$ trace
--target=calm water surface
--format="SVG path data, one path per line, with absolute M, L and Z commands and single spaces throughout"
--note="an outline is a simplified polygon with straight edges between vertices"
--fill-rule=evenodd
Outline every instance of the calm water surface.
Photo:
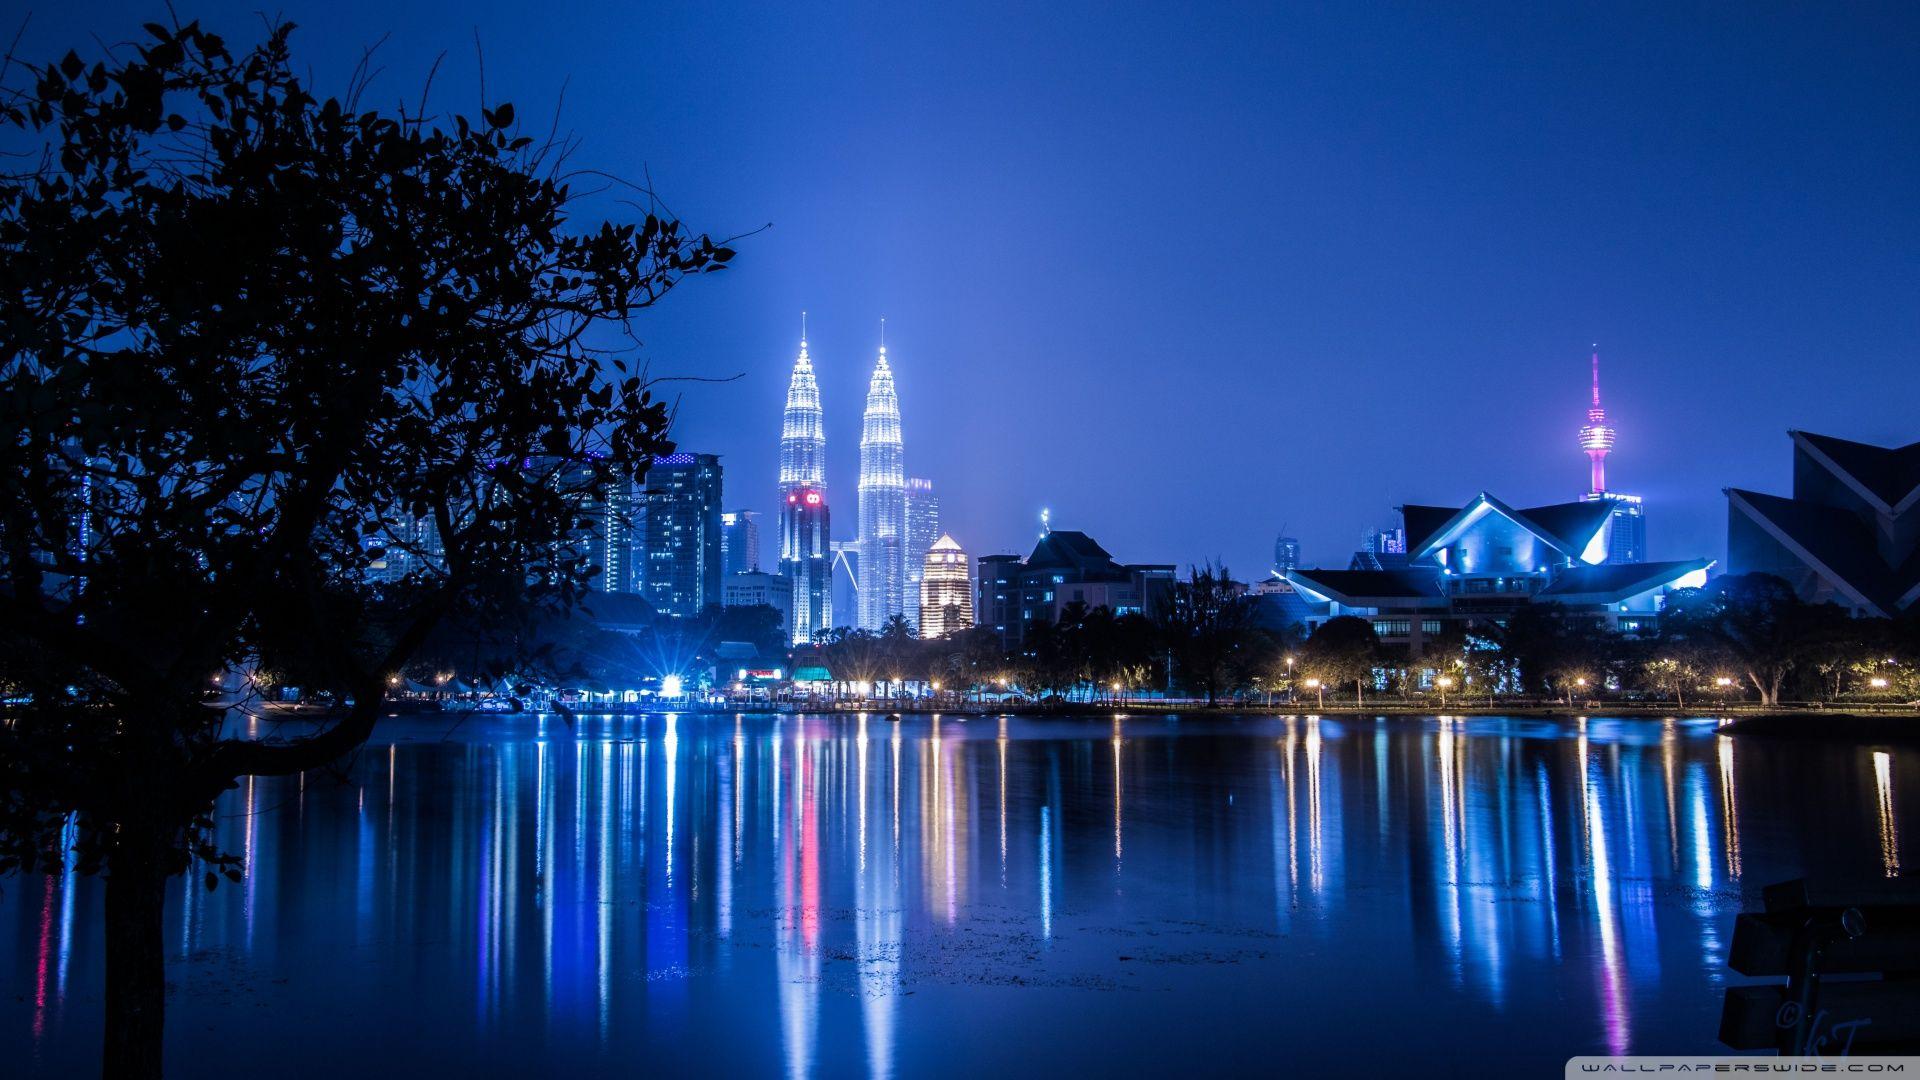
M 1575 1052 L 1712 1052 L 1733 916 L 1762 884 L 1806 873 L 1893 874 L 1919 860 L 1920 754 L 1729 740 L 1703 721 L 1396 718 L 908 719 L 692 716 L 582 720 L 526 717 L 388 722 L 345 774 L 248 782 L 221 803 L 222 842 L 251 864 L 244 885 L 176 890 L 170 907 L 169 1064 L 177 1076 L 222 1072 L 269 1060 L 277 1074 L 555 1073 L 840 1076 L 1062 1070 L 1114 1073 L 1309 1070 L 1335 1056 L 1478 1055 L 1461 1073 L 1553 1074 Z M 57 1075 L 96 1069 L 101 969 L 99 883 L 58 877 L 9 880 L 0 901 L 0 1051 L 11 1068 Z

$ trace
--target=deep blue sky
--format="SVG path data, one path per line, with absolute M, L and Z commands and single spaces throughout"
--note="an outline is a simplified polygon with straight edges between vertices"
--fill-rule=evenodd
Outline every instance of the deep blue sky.
M 1588 342 L 1600 342 L 1608 406 L 1621 437 L 1609 469 L 1615 488 L 1645 494 L 1654 557 L 1723 556 L 1725 485 L 1788 489 L 1788 427 L 1904 444 L 1920 432 L 1920 6 L 1526 5 L 1456 13 L 1446 5 L 1139 6 L 1059 3 L 825 6 L 292 2 L 281 5 L 322 90 L 340 86 L 363 46 L 387 35 L 375 104 L 415 96 L 434 55 L 447 53 L 435 100 L 472 113 L 480 37 L 489 92 L 543 126 L 566 82 L 565 124 L 584 141 L 576 162 L 651 181 L 683 220 L 717 234 L 774 226 L 741 244 L 735 271 L 679 292 L 641 324 L 655 372 L 742 379 L 683 388 L 681 444 L 724 455 L 730 503 L 772 509 L 780 408 L 804 307 L 825 398 L 836 531 L 851 535 L 860 409 L 882 314 L 900 387 L 909 472 L 935 480 L 948 529 L 974 554 L 1027 547 L 1041 506 L 1130 562 L 1223 559 L 1242 576 L 1263 572 L 1282 524 L 1304 539 L 1308 563 L 1343 564 L 1364 525 L 1392 523 L 1394 504 L 1462 502 L 1484 488 L 1520 505 L 1577 497 L 1587 473 L 1573 439 L 1585 406 Z M 91 36 L 124 41 L 164 7 L 113 2 L 36 10 L 22 50 L 44 60 Z M 257 27 L 257 2 L 179 5 L 237 40 Z

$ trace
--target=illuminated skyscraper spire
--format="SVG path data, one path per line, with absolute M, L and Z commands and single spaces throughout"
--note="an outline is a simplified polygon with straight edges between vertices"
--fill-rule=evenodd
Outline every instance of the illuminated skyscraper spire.
M 784 413 L 780 452 L 780 573 L 792 582 L 791 637 L 796 644 L 807 643 L 832 626 L 830 524 L 824 484 L 825 439 L 819 389 L 809 354 L 803 311 L 800 347 L 792 372 Z
M 1588 423 L 1580 429 L 1579 444 L 1591 460 L 1591 493 L 1598 494 L 1606 492 L 1605 469 L 1605 458 L 1615 442 L 1615 430 L 1606 424 L 1606 415 L 1601 403 L 1597 346 L 1592 355 L 1592 394 L 1591 405 L 1587 415 Z
M 824 490 L 824 459 L 825 445 L 822 410 L 818 385 L 808 350 L 805 326 L 806 313 L 803 312 L 799 352 L 792 371 L 783 420 L 779 480 L 783 496 L 800 487 Z
M 898 398 L 884 343 L 884 319 L 881 342 L 867 397 L 860 448 L 859 503 L 859 628 L 880 630 L 892 616 L 905 614 L 905 547 L 906 489 Z

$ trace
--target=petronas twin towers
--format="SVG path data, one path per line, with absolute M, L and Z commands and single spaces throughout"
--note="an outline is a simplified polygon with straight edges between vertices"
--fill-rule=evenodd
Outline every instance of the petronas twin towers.
M 911 529 L 898 396 L 883 337 L 867 394 L 860 447 L 855 626 L 881 631 L 896 615 L 917 623 L 918 597 L 908 595 L 915 580 L 914 538 L 926 529 Z M 781 444 L 781 569 L 794 582 L 793 639 L 797 643 L 809 642 L 836 624 L 832 608 L 831 555 L 824 473 L 825 439 L 819 390 L 808 349 L 803 320 L 802 340 L 789 385 Z M 923 514 L 934 512 L 930 496 L 923 501 Z M 930 493 L 930 484 L 915 482 Z

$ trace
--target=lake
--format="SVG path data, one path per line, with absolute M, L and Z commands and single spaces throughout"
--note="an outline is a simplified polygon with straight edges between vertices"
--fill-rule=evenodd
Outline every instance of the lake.
M 1314 1070 L 1345 1059 L 1375 1067 L 1414 1056 L 1455 1062 L 1459 1074 L 1552 1074 L 1579 1052 L 1714 1053 L 1734 915 L 1767 883 L 1811 873 L 1888 876 L 1914 864 L 1920 752 L 1721 738 L 1714 720 L 1142 715 L 1091 718 L 694 715 L 641 717 L 441 717 L 393 720 L 340 772 L 245 782 L 220 803 L 221 842 L 250 866 L 243 884 L 174 888 L 169 910 L 168 1068 L 177 1076 L 244 1070 L 293 1076 L 515 1073 L 859 1076 L 1078 1071 L 1099 1075 Z M 102 961 L 99 882 L 58 876 L 8 879 L 0 905 L 0 1044 L 12 1069 L 49 1075 L 97 1071 Z

